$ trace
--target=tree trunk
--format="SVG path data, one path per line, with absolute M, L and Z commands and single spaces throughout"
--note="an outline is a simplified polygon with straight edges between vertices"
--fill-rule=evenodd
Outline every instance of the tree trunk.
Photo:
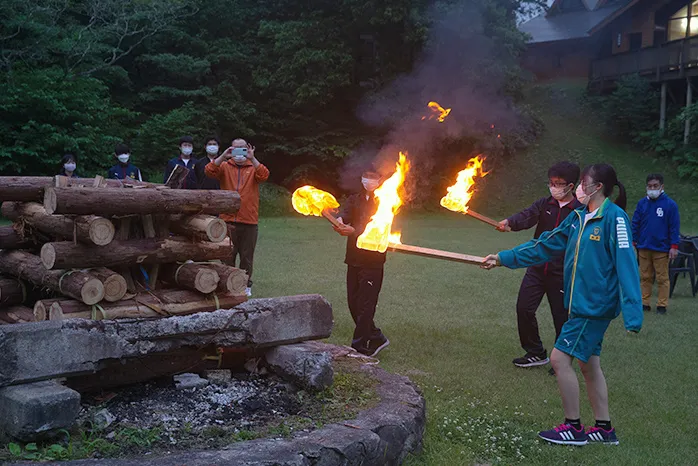
M 65 183 L 57 183 L 50 184 L 55 187 L 86 187 L 99 188 L 103 187 L 120 188 L 151 188 L 166 189 L 165 185 L 146 182 L 130 179 L 107 179 L 100 176 L 93 178 L 66 178 Z
M 187 216 L 178 216 L 171 217 L 170 229 L 175 233 L 186 237 L 196 241 L 200 241 L 221 242 L 227 237 L 227 226 L 223 220 L 217 217 L 203 215 Z
M 182 315 L 200 312 L 209 312 L 221 309 L 230 309 L 246 301 L 246 295 L 203 295 L 195 291 L 175 290 L 159 290 L 149 293 L 141 293 L 132 299 L 119 301 L 114 303 L 103 303 L 98 306 L 92 307 L 73 300 L 60 300 L 52 303 L 49 313 L 50 320 L 58 320 L 72 318 L 90 318 L 94 317 L 98 320 L 128 318 L 153 317 L 164 317 L 172 315 Z
M 20 280 L 8 278 L 0 278 L 0 308 L 4 308 L 16 305 L 22 304 L 26 297 L 26 290 L 24 285 Z
M 240 197 L 237 192 L 227 191 L 185 190 L 161 189 L 129 189 L 105 188 L 97 190 L 90 188 L 55 188 L 49 187 L 44 190 L 44 206 L 49 214 L 98 215 L 122 215 L 170 213 L 207 214 L 235 213 L 240 209 Z
M 228 265 L 215 263 L 211 263 L 207 265 L 217 272 L 220 277 L 219 286 L 218 284 L 217 292 L 227 292 L 233 294 L 244 294 L 247 286 L 248 277 L 245 271 Z
M 32 310 L 30 308 L 23 306 L 15 306 L 6 309 L 0 310 L 0 325 L 5 324 L 9 324 L 30 322 L 34 322 L 34 318 Z
M 41 231 L 63 239 L 71 240 L 75 237 L 80 242 L 102 246 L 110 243 L 114 239 L 115 228 L 110 220 L 95 216 L 79 216 L 73 219 L 62 215 L 49 215 L 41 204 L 35 203 L 27 203 L 5 202 L 2 206 L 2 215 L 12 220 L 21 220 L 25 223 Z
M 198 291 L 202 293 L 210 293 L 216 291 L 219 284 L 220 278 L 217 272 L 206 264 L 186 263 L 181 265 L 171 265 L 165 270 L 166 274 L 166 280 L 179 286 L 186 289 Z
M 0 177 L 0 201 L 20 201 L 24 202 L 31 201 L 36 201 L 41 202 L 43 198 L 44 188 L 53 184 L 53 178 L 49 177 Z
M 44 244 L 41 250 L 41 258 L 46 269 L 63 268 L 86 268 L 103 266 L 107 267 L 138 264 L 174 263 L 188 260 L 202 261 L 231 258 L 233 249 L 226 243 L 194 243 L 179 239 L 142 239 L 127 241 L 114 241 L 107 247 L 91 247 L 70 242 L 56 242 Z
M 24 238 L 17 233 L 13 225 L 6 225 L 4 226 L 0 226 L 0 249 L 17 249 L 30 248 L 36 246 L 35 243 L 28 238 Z
M 24 251 L 0 251 L 0 272 L 21 278 L 40 286 L 44 286 L 68 296 L 88 304 L 96 304 L 104 298 L 104 286 L 100 280 L 92 276 L 88 272 L 60 270 L 47 270 L 39 257 Z
M 104 299 L 109 302 L 113 302 L 121 300 L 127 294 L 127 283 L 125 278 L 120 274 L 104 267 L 101 267 L 89 270 L 89 274 L 100 280 L 104 286 Z

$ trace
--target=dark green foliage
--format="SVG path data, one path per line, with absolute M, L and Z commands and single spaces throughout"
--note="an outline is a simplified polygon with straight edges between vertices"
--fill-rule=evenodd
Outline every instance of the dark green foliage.
M 634 143 L 643 149 L 670 160 L 676 164 L 680 176 L 688 178 L 698 178 L 698 142 L 694 133 L 692 134 L 688 145 L 684 145 L 684 132 L 686 119 L 692 120 L 694 126 L 698 119 L 698 103 L 684 108 L 678 111 L 669 107 L 666 127 L 663 134 L 658 129 L 659 113 L 659 93 L 647 79 L 634 75 L 619 80 L 615 91 L 608 96 L 592 99 L 593 102 L 600 103 L 605 113 L 608 128 L 616 138 Z
M 435 14 L 457 7 L 456 1 L 388 0 L 382 2 L 310 0 L 301 4 L 287 0 L 143 0 L 135 2 L 116 0 L 5 0 L 0 21 L 0 81 L 4 88 L 0 97 L 1 123 L 0 174 L 54 174 L 59 157 L 68 150 L 76 153 L 81 174 L 103 173 L 113 162 L 113 145 L 123 141 L 132 146 L 132 161 L 152 177 L 161 172 L 167 160 L 177 154 L 177 139 L 186 133 L 195 137 L 195 155 L 203 157 L 203 138 L 211 133 L 221 137 L 224 148 L 235 137 L 246 137 L 257 146 L 260 158 L 271 168 L 273 181 L 291 187 L 304 180 L 337 185 L 336 171 L 346 157 L 363 142 L 379 143 L 387 128 L 369 128 L 357 118 L 357 107 L 367 94 L 374 93 L 413 68 L 423 48 Z M 492 86 L 492 75 L 499 76 L 493 92 L 517 99 L 524 79 L 515 60 L 526 42 L 514 25 L 514 11 L 531 0 L 476 0 L 473 20 L 494 45 L 483 66 L 469 67 L 469 79 Z

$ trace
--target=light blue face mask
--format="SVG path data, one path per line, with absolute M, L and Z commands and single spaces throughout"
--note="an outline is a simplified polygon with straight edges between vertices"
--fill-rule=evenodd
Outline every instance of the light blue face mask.
M 378 188 L 380 184 L 379 180 L 378 180 L 367 178 L 362 177 L 362 184 L 365 189 L 370 192 L 371 192 Z

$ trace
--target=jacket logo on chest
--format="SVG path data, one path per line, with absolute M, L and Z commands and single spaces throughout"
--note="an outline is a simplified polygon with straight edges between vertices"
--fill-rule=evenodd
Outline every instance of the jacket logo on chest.
M 662 207 L 658 207 L 656 211 L 656 215 L 659 217 L 663 217 L 664 215 L 664 213 Z
M 589 236 L 590 240 L 596 241 L 600 241 L 600 234 L 601 230 L 600 227 L 596 227 L 593 229 L 593 233 Z

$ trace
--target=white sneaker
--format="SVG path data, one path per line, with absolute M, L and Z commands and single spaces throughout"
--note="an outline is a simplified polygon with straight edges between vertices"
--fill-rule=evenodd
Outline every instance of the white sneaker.
M 251 287 L 246 287 L 245 289 L 245 293 L 247 297 L 251 297 L 252 296 L 252 292 Z

